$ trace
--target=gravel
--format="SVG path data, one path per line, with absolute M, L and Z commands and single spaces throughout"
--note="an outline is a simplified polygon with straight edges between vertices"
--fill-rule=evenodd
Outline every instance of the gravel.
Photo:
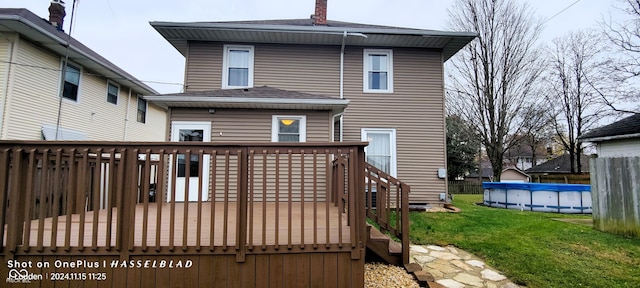
M 408 274 L 405 269 L 400 267 L 382 263 L 365 263 L 365 273 L 364 278 L 365 287 L 377 288 L 406 287 L 412 287 L 419 288 L 419 286 L 412 275 Z

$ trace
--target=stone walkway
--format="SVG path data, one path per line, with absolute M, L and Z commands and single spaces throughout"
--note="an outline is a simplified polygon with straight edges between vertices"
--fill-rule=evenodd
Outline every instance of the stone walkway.
M 417 277 L 421 277 L 429 279 L 428 287 L 441 287 L 454 288 L 477 287 L 500 288 L 518 288 L 519 286 L 511 282 L 504 276 L 494 269 L 488 266 L 478 258 L 471 254 L 451 246 L 443 247 L 430 245 L 426 246 L 411 245 L 410 256 L 410 262 L 418 264 L 422 267 L 422 271 L 415 273 Z

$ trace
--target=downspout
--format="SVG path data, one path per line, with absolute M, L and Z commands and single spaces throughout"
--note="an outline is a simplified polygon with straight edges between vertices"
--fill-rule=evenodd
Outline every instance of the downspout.
M 132 89 L 130 87 L 129 89 L 128 98 L 126 107 L 124 128 L 123 137 L 123 141 L 126 141 L 127 135 L 128 125 L 129 119 L 129 107 L 131 99 L 131 94 Z
M 11 77 L 12 73 L 13 54 L 14 48 L 15 40 L 10 42 L 9 51 L 9 59 L 7 65 L 7 70 L 4 76 L 5 80 L 4 86 L 4 90 L 5 88 L 2 106 L 0 106 L 0 139 L 7 139 L 4 137 L 5 129 L 5 124 L 4 126 L 5 121 L 4 117 L 6 116 L 4 112 L 7 106 L 9 95 L 10 86 L 10 82 L 9 78 Z
M 344 99 L 344 59 L 345 43 L 348 35 L 347 31 L 344 31 L 343 36 L 341 48 L 340 61 L 340 81 L 339 85 L 340 85 L 339 89 L 340 99 Z M 337 115 L 334 115 L 334 124 L 335 122 L 335 117 L 338 116 L 340 117 L 339 122 L 339 142 L 343 142 L 343 114 L 344 112 L 341 113 Z M 333 133 L 332 137 L 334 137 L 335 133 Z M 335 143 L 335 138 L 334 141 Z

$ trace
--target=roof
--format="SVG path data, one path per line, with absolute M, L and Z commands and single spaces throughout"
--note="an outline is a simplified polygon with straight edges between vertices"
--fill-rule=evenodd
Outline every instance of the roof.
M 69 35 L 61 31 L 59 31 L 46 20 L 41 18 L 27 9 L 21 8 L 0 8 L 0 33 L 5 32 L 16 32 L 20 34 L 24 37 L 60 55 L 65 55 L 66 45 Z M 128 73 L 84 45 L 74 38 L 70 39 L 69 59 L 85 68 L 98 73 L 124 86 L 130 87 L 142 94 L 157 94 L 157 92 Z
M 478 35 L 476 33 L 468 32 L 455 32 L 374 25 L 326 20 L 328 24 L 315 26 L 312 19 L 292 19 L 285 20 L 238 21 L 224 22 L 151 22 L 149 23 L 182 54 L 187 56 L 187 41 L 248 42 L 257 43 L 303 44 L 316 45 L 340 45 L 357 46 L 407 47 L 443 49 L 445 62 Z
M 566 174 L 571 173 L 570 158 L 570 154 L 564 154 L 560 156 L 526 170 L 523 172 L 530 174 L 550 173 L 561 174 Z M 581 172 L 589 172 L 589 156 L 582 154 L 581 157 Z
M 589 132 L 582 135 L 578 138 L 583 142 L 598 142 L 617 139 L 640 138 L 640 113 L 636 113 L 636 114 L 602 127 L 594 129 Z
M 147 96 L 142 97 L 152 103 L 165 107 L 221 108 L 248 109 L 275 109 L 298 110 L 330 110 L 340 114 L 350 102 L 346 99 L 340 99 L 327 96 L 286 90 L 265 86 L 260 87 L 235 89 L 223 89 L 182 93 L 177 93 Z

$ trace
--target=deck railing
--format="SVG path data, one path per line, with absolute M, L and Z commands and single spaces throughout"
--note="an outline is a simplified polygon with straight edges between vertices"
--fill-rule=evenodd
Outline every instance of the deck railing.
M 353 259 L 363 257 L 366 238 L 364 194 L 355 192 L 364 190 L 364 143 L 243 143 L 233 144 L 181 142 L 164 143 L 0 141 L 0 228 L 0 254 L 48 254 L 60 252 L 67 254 L 133 255 L 191 253 L 234 254 L 241 263 L 247 253 L 351 251 Z M 341 175 L 335 176 L 334 159 L 341 159 Z
M 400 240 L 402 247 L 402 263 L 409 263 L 409 200 L 410 186 L 375 167 L 369 163 L 365 163 L 365 196 L 366 216 L 373 221 L 374 221 L 383 233 L 388 233 L 392 236 Z

